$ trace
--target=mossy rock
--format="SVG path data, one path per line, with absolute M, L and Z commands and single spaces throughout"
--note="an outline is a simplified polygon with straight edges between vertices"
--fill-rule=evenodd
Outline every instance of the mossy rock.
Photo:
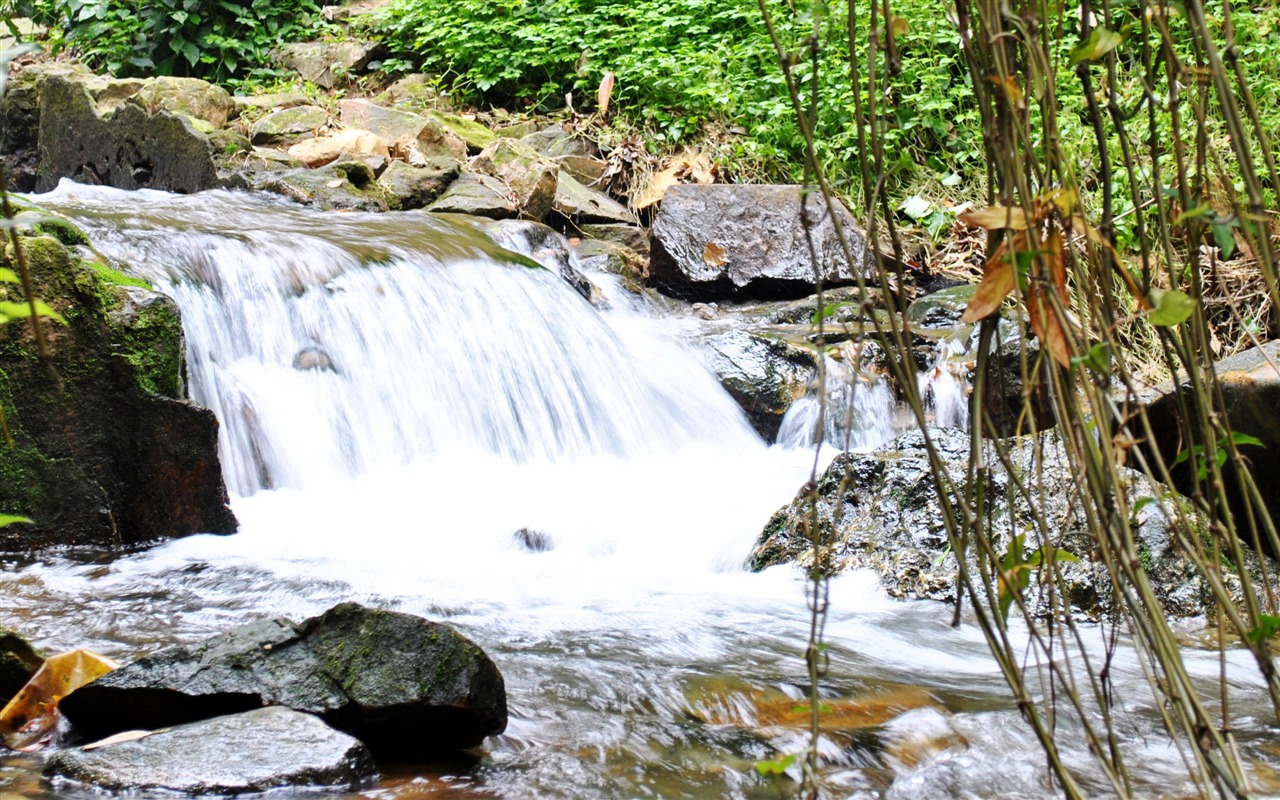
M 0 627 L 0 706 L 9 701 L 28 681 L 41 666 L 45 658 L 44 654 L 31 645 L 29 641 L 18 633 L 7 628 Z

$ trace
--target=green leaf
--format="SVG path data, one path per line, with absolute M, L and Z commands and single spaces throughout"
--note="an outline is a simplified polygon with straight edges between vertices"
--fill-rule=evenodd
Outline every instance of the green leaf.
M 31 316 L 31 308 L 29 303 L 7 302 L 0 302 L 0 314 L 10 319 L 27 318 Z M 64 325 L 68 324 L 66 320 L 43 301 L 38 300 L 34 302 L 36 315 L 50 318 Z
M 1149 298 L 1152 302 L 1153 308 L 1148 317 L 1150 323 L 1155 326 L 1170 327 L 1180 324 L 1188 319 L 1194 312 L 1196 308 L 1196 301 L 1185 293 L 1177 290 L 1166 290 L 1152 289 Z
M 1258 624 L 1247 633 L 1248 640 L 1252 642 L 1257 643 L 1274 636 L 1280 632 L 1280 616 L 1272 615 L 1263 613 L 1259 615 Z
M 755 762 L 755 768 L 758 773 L 763 776 L 781 774 L 796 761 L 796 754 L 791 754 L 777 760 L 763 760 Z
M 1176 218 L 1174 224 L 1181 225 L 1188 220 L 1202 217 L 1211 210 L 1211 204 L 1205 203 L 1193 209 L 1185 211 Z
M 1262 447 L 1266 447 L 1265 443 L 1256 437 L 1242 433 L 1233 431 L 1230 435 L 1230 442 L 1238 446 L 1241 445 L 1249 445 Z
M 1121 44 L 1125 39 L 1124 35 L 1115 32 L 1103 26 L 1097 26 L 1092 29 L 1089 39 L 1085 43 L 1071 51 L 1069 59 L 1069 66 L 1074 66 L 1085 61 L 1097 60 Z
M 850 301 L 841 301 L 823 305 L 820 309 L 816 309 L 812 317 L 812 324 L 817 325 L 819 321 L 831 318 L 840 309 L 851 305 Z
M 931 203 L 917 195 L 912 195 L 905 200 L 900 207 L 900 210 L 910 218 L 918 221 L 929 213 L 932 207 Z
M 1154 502 L 1157 502 L 1157 498 L 1149 496 L 1140 498 L 1134 503 L 1133 508 L 1134 513 L 1138 513 L 1148 505 Z
M 1071 358 L 1071 369 L 1082 365 L 1101 376 L 1109 376 L 1111 369 L 1111 348 L 1108 342 L 1101 342 L 1092 346 L 1085 355 Z
M 1230 259 L 1234 253 L 1236 248 L 1236 244 L 1232 225 L 1228 222 L 1215 222 L 1211 225 L 1211 229 L 1214 239 L 1220 250 L 1221 259 Z
M 18 284 L 21 282 L 19 276 L 11 270 L 6 268 L 0 268 L 0 283 L 5 283 Z
M 34 521 L 28 517 L 5 514 L 0 514 L 0 527 L 6 527 L 12 524 L 19 523 L 34 524 Z

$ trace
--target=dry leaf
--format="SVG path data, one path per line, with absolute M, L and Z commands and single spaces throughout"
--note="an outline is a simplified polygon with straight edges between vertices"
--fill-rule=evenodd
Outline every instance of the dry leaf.
M 996 312 L 1005 298 L 1012 290 L 1016 281 L 1016 271 L 1013 259 L 1006 243 L 1002 243 L 984 265 L 984 276 L 962 316 L 962 321 L 969 323 L 977 322 Z
M 1070 367 L 1072 352 L 1065 325 L 1052 301 L 1041 288 L 1041 282 L 1033 277 L 1027 285 L 1026 303 L 1031 329 L 1041 343 L 1064 368 Z M 1064 307 L 1070 302 L 1066 291 L 1065 246 L 1060 233 L 1055 230 L 1049 235 L 1044 251 L 1037 259 L 1043 268 L 1058 294 Z
M 959 220 L 967 225 L 991 229 L 1002 229 L 1025 230 L 1028 226 L 1028 218 L 1026 212 L 1020 207 L 991 206 L 984 209 L 966 212 L 959 216 Z
M 157 734 L 167 732 L 173 729 L 168 727 L 152 730 L 133 730 L 121 732 L 97 741 L 82 746 L 82 750 L 88 751 L 115 744 L 139 740 Z
M 674 157 L 664 169 L 654 173 L 647 188 L 635 199 L 634 208 L 639 210 L 659 202 L 671 186 L 683 183 L 692 183 L 709 184 L 714 182 L 716 169 L 714 162 L 706 154 L 686 152 Z
M 117 662 L 87 650 L 80 649 L 50 657 L 22 689 L 0 712 L 0 731 L 6 745 L 15 750 L 31 750 L 42 746 L 55 730 L 59 716 L 57 706 L 60 699 L 78 688 L 119 667 Z
M 705 265 L 711 268 L 718 268 L 728 263 L 727 253 L 724 247 L 714 242 L 707 244 L 704 249 L 703 258 Z
M 615 82 L 615 77 L 613 72 L 607 72 L 604 76 L 598 88 L 597 99 L 599 110 L 599 115 L 602 119 L 607 116 L 611 95 Z

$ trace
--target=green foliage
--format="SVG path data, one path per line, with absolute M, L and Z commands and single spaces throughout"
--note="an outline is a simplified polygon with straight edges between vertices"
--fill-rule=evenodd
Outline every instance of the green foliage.
M 36 0 L 34 12 L 42 22 L 61 26 L 64 45 L 74 49 L 87 64 L 123 76 L 159 74 L 198 77 L 222 82 L 266 65 L 270 50 L 281 43 L 309 38 L 315 34 L 315 21 L 319 19 L 319 8 L 314 0 L 162 0 L 140 3 L 129 0 Z

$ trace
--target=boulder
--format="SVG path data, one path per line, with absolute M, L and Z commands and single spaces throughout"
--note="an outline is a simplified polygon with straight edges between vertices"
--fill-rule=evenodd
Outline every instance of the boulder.
M 587 239 L 578 241 L 572 248 L 581 268 L 585 271 L 601 272 L 618 275 L 623 279 L 624 288 L 633 292 L 639 292 L 647 269 L 647 259 L 640 254 L 625 246 L 614 242 Z
M 370 132 L 358 129 L 348 129 L 302 141 L 288 148 L 288 155 L 297 159 L 310 168 L 319 167 L 339 160 L 344 157 L 378 156 L 386 159 L 389 155 L 388 149 L 376 135 Z
M 393 161 L 378 179 L 378 185 L 386 197 L 388 208 L 392 210 L 405 210 L 422 208 L 430 204 L 440 197 L 460 173 L 461 166 L 458 162 L 448 158 L 433 158 L 420 167 L 400 161 Z
M 588 223 L 617 223 L 638 225 L 637 217 L 619 203 L 602 193 L 586 187 L 562 169 L 559 174 L 552 208 L 558 213 L 575 222 Z
M 814 267 L 801 218 L 802 204 L 814 218 L 810 228 L 817 257 L 827 286 L 852 284 L 859 274 L 867 277 L 874 273 L 863 235 L 841 205 L 837 211 L 854 258 L 846 259 L 821 197 L 799 186 L 688 184 L 668 188 L 651 230 L 650 283 L 663 292 L 688 300 L 800 297 L 814 292 Z
M 601 152 L 594 142 L 567 130 L 562 125 L 552 125 L 537 132 L 528 135 L 519 140 L 522 144 L 540 154 L 551 157 L 573 156 L 591 158 L 599 158 Z
M 292 70 L 304 79 L 324 89 L 334 89 L 346 81 L 349 75 L 360 73 L 367 67 L 377 49 L 375 44 L 353 40 L 292 43 L 280 46 L 272 54 L 275 61 L 283 68 Z
M 448 188 L 427 210 L 434 212 L 455 213 L 500 219 L 516 217 L 521 211 L 507 187 L 499 180 L 490 176 L 464 172 Z
M 957 562 L 938 511 L 939 501 L 921 430 L 909 431 L 871 453 L 845 452 L 836 457 L 817 482 L 819 532 L 831 556 L 832 573 L 868 568 L 878 573 L 885 590 L 895 597 L 955 601 Z M 1012 463 L 1059 537 L 1053 544 L 1082 559 L 1079 563 L 1060 563 L 1064 601 L 1081 617 L 1098 619 L 1112 607 L 1112 588 L 1103 565 L 1094 562 L 1093 542 L 1084 527 L 1083 512 L 1073 504 L 1073 482 L 1060 445 L 1049 435 L 1004 439 Z M 1185 558 L 1170 531 L 1177 519 L 1171 503 L 1140 474 L 1125 470 L 1139 554 L 1167 616 L 1192 617 L 1204 614 L 1210 594 L 1190 559 Z M 814 556 L 809 532 L 809 492 L 802 489 L 793 501 L 773 515 L 762 532 L 747 564 L 753 571 L 789 561 L 811 566 Z M 1008 546 L 1008 530 L 1027 533 L 1027 550 L 1037 548 L 1034 517 L 1021 494 L 1010 507 L 1011 477 L 992 451 L 987 453 L 983 485 L 992 518 L 1002 520 L 995 548 L 1002 554 Z M 949 474 L 958 480 L 964 477 L 969 453 L 969 434 L 956 429 L 930 429 L 930 436 Z M 1036 592 L 1034 580 L 1027 599 L 1037 614 L 1051 611 L 1046 598 Z M 1153 498 L 1137 508 L 1139 498 Z
M 237 111 L 236 104 L 229 93 L 221 87 L 196 78 L 162 76 L 149 80 L 134 96 L 134 100 L 153 114 L 163 110 L 187 115 L 207 122 L 215 128 L 223 127 Z
M 328 124 L 329 116 L 326 110 L 314 105 L 297 105 L 269 112 L 254 123 L 250 129 L 250 141 L 256 145 L 267 144 L 304 134 L 312 134 L 322 129 Z
M 481 124 L 460 115 L 439 111 L 429 111 L 426 116 L 443 128 L 464 142 L 469 150 L 473 152 L 479 152 L 497 140 L 497 135 Z
M 543 267 L 559 275 L 588 301 L 596 301 L 595 288 L 588 279 L 575 268 L 570 250 L 565 239 L 548 226 L 533 221 L 505 219 L 489 223 L 480 223 L 479 227 L 499 245 L 513 252 L 526 256 Z
M 1213 366 L 1221 387 L 1222 402 L 1220 407 L 1232 432 L 1252 437 L 1261 442 L 1261 446 L 1250 444 L 1237 445 L 1241 455 L 1250 462 L 1252 477 L 1274 523 L 1280 527 L 1280 339 L 1248 349 L 1219 361 Z M 1177 398 L 1169 384 L 1160 389 L 1147 405 L 1147 412 L 1155 438 L 1154 444 L 1170 467 L 1171 477 L 1179 491 L 1190 492 L 1193 485 L 1194 458 L 1173 465 L 1179 453 L 1186 448 L 1182 415 Z M 1247 512 L 1241 480 L 1233 464 L 1229 463 L 1223 468 L 1229 504 L 1241 532 L 1247 529 Z M 1274 557 L 1280 558 L 1264 535 L 1261 546 Z
M 348 99 L 340 102 L 340 120 L 344 126 L 371 131 L 389 148 L 395 148 L 400 141 L 421 141 L 427 146 L 418 145 L 424 154 L 437 155 L 441 149 L 461 162 L 466 157 L 465 144 L 459 139 L 434 121 L 420 115 L 380 106 L 364 99 Z
M 586 223 L 579 226 L 582 235 L 589 238 L 619 244 L 641 255 L 647 260 L 649 255 L 650 239 L 648 229 L 636 225 L 611 223 L 605 224 Z
M 143 283 L 104 266 L 84 264 L 51 235 L 22 239 L 37 293 L 67 320 L 66 326 L 43 321 L 56 380 L 37 357 L 31 325 L 14 321 L 0 328 L 0 401 L 6 409 L 13 446 L 0 448 L 0 510 L 27 515 L 36 522 L 0 528 L 0 550 L 29 551 L 59 545 L 121 546 L 196 533 L 231 533 L 235 528 L 217 454 L 217 421 L 211 412 L 182 400 L 185 350 L 180 319 L 173 302 L 138 285 Z M 0 263 L 12 269 L 12 245 Z
M 608 168 L 608 163 L 602 159 L 583 156 L 569 155 L 552 157 L 560 166 L 563 171 L 585 185 L 592 186 L 600 182 Z
M 352 792 L 372 782 L 376 776 L 374 761 L 365 745 L 348 735 L 336 731 L 312 715 L 278 707 L 267 707 L 184 725 L 132 739 L 57 752 L 48 760 L 43 774 L 55 783 L 71 782 L 113 792 L 232 796 L 285 788 L 341 788 Z
M 246 188 L 279 194 L 303 205 L 309 205 L 326 210 L 351 211 L 386 211 L 387 206 L 372 169 L 362 161 L 341 161 L 316 169 L 292 169 L 244 173 L 241 177 Z
M 61 701 L 62 712 L 86 737 L 95 738 L 131 729 L 152 729 L 275 704 L 314 714 L 379 751 L 445 751 L 469 748 L 506 729 L 507 713 L 503 680 L 496 667 L 481 649 L 449 627 L 414 616 L 344 603 L 298 625 L 283 619 L 258 621 L 232 630 L 197 645 L 172 647 L 145 657 L 73 692 Z
M 768 442 L 775 441 L 784 416 L 794 401 L 803 396 L 816 374 L 812 353 L 806 353 L 776 337 L 745 331 L 733 331 L 707 337 L 704 341 L 711 358 L 711 365 L 722 385 L 744 410 L 757 432 Z
M 41 158 L 36 183 L 37 191 L 50 191 L 61 177 L 70 177 L 78 182 L 107 185 L 124 189 L 152 188 L 178 192 L 195 192 L 217 186 L 217 176 L 208 137 L 196 130 L 187 117 L 162 110 L 150 113 L 138 104 L 126 101 L 109 111 L 100 111 L 98 104 L 106 94 L 93 98 L 82 75 L 48 73 L 39 83 L 39 149 Z
M 45 656 L 18 633 L 7 628 L 0 627 L 0 708 L 23 688 L 44 662 Z
M 441 82 L 440 78 L 420 73 L 403 76 L 374 97 L 374 102 L 387 107 L 397 107 L 404 106 L 421 109 L 448 110 L 452 105 L 450 98 L 439 90 Z
M 236 109 L 236 117 L 248 110 L 276 110 L 311 104 L 311 98 L 304 94 L 295 92 L 286 92 L 247 96 L 236 95 L 231 97 Z
M 555 162 L 539 155 L 536 151 L 511 140 L 499 139 L 490 145 L 473 160 L 472 169 L 499 179 L 506 185 L 521 214 L 530 219 L 541 220 L 551 211 L 557 194 L 559 167 Z

